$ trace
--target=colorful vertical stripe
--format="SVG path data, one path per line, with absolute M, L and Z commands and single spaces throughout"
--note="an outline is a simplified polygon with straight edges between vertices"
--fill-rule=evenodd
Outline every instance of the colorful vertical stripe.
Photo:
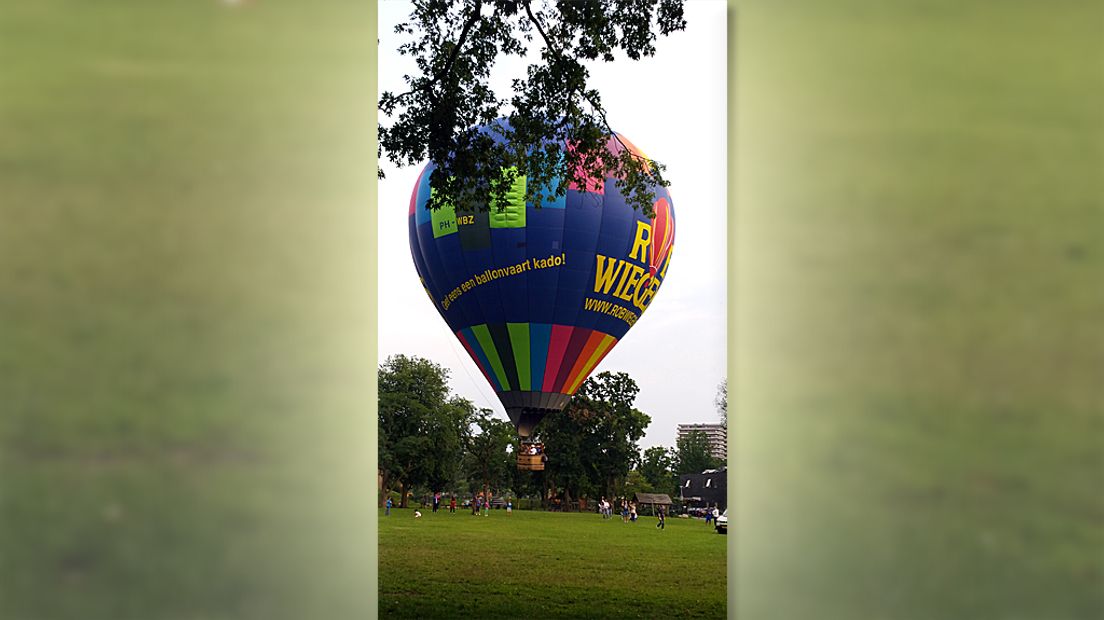
M 568 381 L 569 376 L 576 360 L 581 356 L 583 349 L 590 338 L 591 330 L 583 328 L 575 328 L 568 343 L 567 347 L 564 353 L 564 360 L 560 367 L 555 383 L 557 392 L 563 392 Z
M 596 332 L 594 333 L 601 336 L 600 340 L 597 345 L 588 357 L 586 362 L 575 376 L 565 393 L 574 395 L 581 384 L 589 375 L 596 366 L 612 348 L 617 341 L 613 336 Z
M 582 383 L 617 342 L 617 337 L 599 331 L 569 326 L 534 323 L 501 323 L 479 325 L 459 330 L 456 335 L 496 392 L 526 391 L 574 394 Z
M 456 335 L 470 355 L 476 362 L 477 366 L 495 391 L 502 391 L 502 386 L 493 375 L 491 371 L 488 359 L 472 332 L 472 328 L 465 328 L 455 333 Z
M 574 363 L 569 371 L 560 390 L 566 393 L 575 382 L 575 377 L 579 376 L 601 341 L 604 334 L 594 331 L 588 334 L 578 354 L 574 359 Z
M 531 383 L 534 388 L 541 389 L 544 383 L 544 379 L 552 328 L 551 324 L 535 323 L 529 323 L 530 343 Z
M 549 392 L 556 392 L 556 379 L 574 327 L 564 325 L 553 325 L 550 334 L 550 343 L 546 361 L 542 391 Z
M 480 346 L 500 386 L 500 391 L 510 391 L 512 388 L 508 380 L 499 355 L 493 341 L 487 325 L 474 325 L 471 330 Z
M 514 364 L 518 378 L 518 390 L 527 391 L 532 391 L 530 358 L 531 354 L 530 341 L 530 323 L 507 323 L 507 327 L 513 354 Z

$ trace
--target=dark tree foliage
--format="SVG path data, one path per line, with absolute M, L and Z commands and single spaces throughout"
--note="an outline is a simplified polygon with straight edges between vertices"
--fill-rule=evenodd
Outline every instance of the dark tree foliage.
M 424 358 L 395 355 L 387 358 L 379 368 L 378 393 L 379 467 L 383 476 L 384 491 L 398 485 L 402 493 L 401 506 L 406 506 L 406 489 L 422 484 L 431 489 L 440 489 L 454 481 L 474 409 L 469 401 L 449 394 L 447 383 L 448 370 Z
M 723 465 L 723 461 L 711 455 L 708 438 L 705 433 L 698 431 L 693 431 L 678 439 L 675 458 L 678 475 L 699 473 L 704 470 L 717 468 Z
M 639 389 L 634 380 L 625 373 L 603 372 L 586 380 L 563 411 L 546 416 L 537 429 L 549 455 L 545 474 L 548 479 L 567 492 L 569 499 L 599 494 L 612 497 L 638 459 L 637 443 L 650 422 L 650 417 L 635 408 L 633 404 Z
M 676 461 L 674 452 L 662 446 L 655 446 L 645 450 L 642 455 L 638 470 L 654 491 L 660 493 L 665 493 L 673 497 L 677 496 L 677 483 L 678 479 L 675 470 Z
M 395 27 L 397 32 L 410 38 L 397 51 L 414 59 L 419 73 L 405 76 L 407 91 L 382 93 L 378 109 L 392 121 L 378 128 L 380 154 L 397 165 L 415 165 L 428 158 L 438 165 L 430 180 L 433 191 L 428 207 L 434 209 L 450 204 L 461 210 L 487 209 L 492 200 L 503 202 L 517 175 L 527 176 L 527 199 L 540 203 L 553 197 L 544 195 L 543 187 L 563 196 L 568 181 L 582 185 L 588 180 L 612 175 L 633 206 L 652 216 L 654 193 L 647 188 L 650 183 L 667 186 L 660 163 L 635 155 L 625 147 L 610 156 L 605 146 L 613 133 L 597 89 L 588 86 L 588 61 L 613 61 L 618 50 L 632 60 L 654 55 L 656 38 L 685 28 L 682 0 L 416 0 L 409 21 Z M 512 80 L 512 93 L 502 98 L 489 85 L 492 68 L 500 55 L 525 56 L 530 41 L 539 47 L 539 60 L 528 65 L 527 73 Z M 497 145 L 491 136 L 476 129 L 502 117 L 509 118 L 509 128 L 492 125 L 507 140 Z
M 516 462 L 507 448 L 513 444 L 516 435 L 513 425 L 506 421 L 494 418 L 492 410 L 482 409 L 475 415 L 473 422 L 478 431 L 469 436 L 464 458 L 465 470 L 469 483 L 469 490 L 496 491 L 510 485 Z

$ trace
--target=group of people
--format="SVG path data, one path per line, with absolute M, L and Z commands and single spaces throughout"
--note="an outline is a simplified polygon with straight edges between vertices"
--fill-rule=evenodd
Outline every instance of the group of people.
M 612 509 L 611 504 L 607 501 L 605 497 L 602 497 L 598 504 L 599 512 L 603 519 L 607 519 L 611 518 L 611 513 Z
M 474 495 L 471 502 L 471 512 L 472 516 L 480 516 L 478 515 L 486 516 L 489 511 L 489 502 L 485 500 L 484 495 L 481 493 Z
M 437 513 L 443 502 L 442 493 L 438 492 L 434 494 L 432 501 L 432 512 Z M 450 513 L 455 513 L 457 505 L 455 494 L 449 498 L 448 507 Z
M 620 513 L 623 522 L 635 522 L 637 517 L 636 504 L 627 500 L 622 498 L 620 502 Z M 612 515 L 613 507 L 609 501 L 603 496 L 598 503 L 599 512 L 603 519 L 611 519 Z
M 471 508 L 473 516 L 488 516 L 491 505 L 491 498 L 481 492 L 472 496 Z M 623 523 L 635 523 L 638 517 L 637 506 L 635 502 L 622 498 L 620 502 L 620 513 Z M 603 495 L 598 504 L 599 512 L 603 519 L 612 519 L 613 506 Z M 715 523 L 720 513 L 716 504 L 705 510 L 705 524 Z M 659 506 L 656 513 L 658 520 L 656 527 L 660 529 L 665 529 L 666 510 L 664 506 Z M 435 493 L 432 500 L 432 510 L 436 514 L 442 502 L 441 493 Z M 449 513 L 455 513 L 457 505 L 455 496 L 451 496 L 449 500 Z M 385 516 L 389 516 L 393 503 L 389 496 L 385 503 Z M 505 505 L 507 517 L 512 514 L 512 501 L 508 498 Z M 421 516 L 420 512 L 416 511 L 416 518 Z
M 620 512 L 623 523 L 635 523 L 638 517 L 637 506 L 635 502 L 622 498 L 620 504 Z M 613 507 L 609 501 L 603 496 L 598 503 L 599 511 L 603 519 L 611 519 Z M 665 529 L 665 516 L 666 511 L 664 506 L 659 506 L 656 515 L 660 521 L 656 524 L 658 529 Z
M 487 516 L 491 507 L 491 499 L 489 495 L 485 497 L 482 492 L 477 494 L 473 494 L 471 502 L 472 516 L 480 515 Z M 432 512 L 437 513 L 443 502 L 442 493 L 435 493 L 431 501 L 432 505 Z M 455 494 L 448 499 L 448 507 L 449 513 L 455 513 L 457 508 L 457 502 Z M 394 504 L 392 498 L 388 497 L 385 502 L 385 516 L 390 516 L 390 512 Z M 512 514 L 512 500 L 507 499 L 505 507 L 507 516 Z M 421 512 L 416 510 L 416 518 L 421 517 Z M 421 506 L 425 507 L 426 503 L 424 499 Z
M 481 515 L 487 517 L 493 500 L 490 495 L 486 496 L 481 492 L 473 496 L 471 503 L 472 513 L 473 516 Z M 507 516 L 512 515 L 512 500 L 508 498 L 506 501 L 505 506 Z

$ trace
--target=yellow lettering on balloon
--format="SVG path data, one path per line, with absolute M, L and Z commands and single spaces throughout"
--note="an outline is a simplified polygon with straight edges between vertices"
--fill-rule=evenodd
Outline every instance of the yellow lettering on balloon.
M 628 277 L 624 287 L 623 292 L 618 293 L 617 297 L 626 301 L 632 300 L 632 293 L 633 289 L 640 280 L 640 276 L 645 273 L 645 269 L 639 266 L 632 266 Z
M 649 289 L 650 280 L 654 279 L 649 272 L 645 272 L 639 282 L 632 296 L 632 304 L 642 311 L 645 309 L 646 293 Z
M 651 225 L 637 220 L 637 226 L 635 239 L 629 255 L 629 259 L 641 262 L 646 263 L 648 259 L 647 253 L 650 247 L 651 235 Z M 639 252 L 639 258 L 636 256 Z
M 608 294 L 616 279 L 618 274 L 622 269 L 623 262 L 618 260 L 609 258 L 600 254 L 596 256 L 597 264 L 594 291 Z
M 630 265 L 623 260 L 618 261 L 621 266 L 620 270 L 621 276 L 613 295 L 619 297 L 621 296 L 631 271 L 636 267 Z

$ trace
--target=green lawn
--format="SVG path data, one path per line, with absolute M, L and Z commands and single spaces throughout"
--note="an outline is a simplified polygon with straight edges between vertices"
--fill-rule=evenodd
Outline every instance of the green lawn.
M 393 509 L 390 517 L 379 517 L 379 587 L 380 617 L 455 618 L 469 615 L 501 618 L 726 617 L 726 538 L 700 520 L 668 519 L 665 530 L 656 529 L 657 518 L 641 517 L 636 524 L 624 524 L 618 516 L 606 521 L 596 514 L 516 511 L 508 517 L 504 510 L 493 510 L 486 518 L 458 508 L 457 513 L 422 511 L 423 517 L 415 520 L 412 509 Z

